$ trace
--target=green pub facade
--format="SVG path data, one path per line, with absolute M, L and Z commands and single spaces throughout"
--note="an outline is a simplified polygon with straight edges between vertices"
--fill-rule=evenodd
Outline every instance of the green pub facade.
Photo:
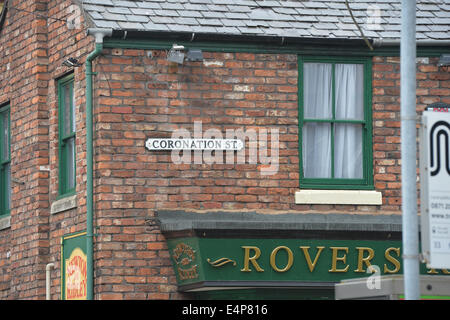
M 186 213 L 167 211 L 160 211 L 161 219 L 168 230 L 177 231 L 175 237 L 168 240 L 168 245 L 180 289 L 202 299 L 218 298 L 225 299 L 334 299 L 334 284 L 343 280 L 365 277 L 369 284 L 373 277 L 402 274 L 401 240 L 399 234 L 400 222 L 396 216 L 369 217 L 362 223 L 354 216 L 338 214 L 334 216 L 320 217 L 308 215 L 294 218 L 284 214 L 260 222 L 256 213 L 239 214 L 239 219 L 222 220 L 221 213 L 210 213 L 199 222 L 195 216 L 191 218 L 194 222 L 192 228 L 188 230 L 179 229 L 179 221 L 186 217 Z M 421 275 L 447 275 L 449 271 L 428 269 L 422 264 Z M 218 226 L 224 224 L 233 225 L 232 231 Z
M 349 2 L 343 1 L 223 1 L 217 0 L 147 1 L 9 0 L 0 4 L 0 299 L 70 299 L 334 299 L 334 284 L 346 279 L 375 277 L 402 274 L 400 120 L 400 1 Z M 434 103 L 450 104 L 450 73 L 445 59 L 450 54 L 449 5 L 446 1 L 417 1 L 417 115 Z M 421 274 L 447 276 L 450 270 L 427 269 L 422 263 Z

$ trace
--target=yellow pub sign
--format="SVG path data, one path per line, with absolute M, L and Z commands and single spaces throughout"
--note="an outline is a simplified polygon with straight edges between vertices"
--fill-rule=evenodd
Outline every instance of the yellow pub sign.
M 67 300 L 86 300 L 87 296 L 87 257 L 85 252 L 86 244 L 86 232 L 67 235 L 62 238 L 61 263 L 61 281 L 62 289 L 61 291 L 62 299 Z

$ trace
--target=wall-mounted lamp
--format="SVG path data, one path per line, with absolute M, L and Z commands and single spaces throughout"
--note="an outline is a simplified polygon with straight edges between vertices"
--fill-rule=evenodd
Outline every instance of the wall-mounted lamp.
M 189 61 L 203 61 L 203 55 L 201 50 L 199 49 L 188 49 L 186 53 L 185 52 L 185 47 L 181 45 L 173 44 L 171 49 L 169 51 L 167 57 L 168 62 L 173 62 L 179 64 L 183 64 L 184 60 Z
M 450 66 L 450 54 L 442 54 L 440 57 L 438 64 L 438 67 L 441 67 L 446 66 L 446 67 Z
M 186 60 L 189 61 L 203 61 L 203 57 L 202 50 L 198 49 L 189 49 L 187 53 Z
M 183 64 L 184 60 L 185 53 L 184 52 L 185 47 L 181 45 L 173 44 L 172 48 L 170 49 L 168 53 L 167 60 L 170 62 L 174 62 L 179 64 Z
M 64 61 L 63 61 L 62 65 L 69 67 L 77 67 L 81 66 L 81 64 L 77 59 L 73 58 L 70 58 L 68 59 Z

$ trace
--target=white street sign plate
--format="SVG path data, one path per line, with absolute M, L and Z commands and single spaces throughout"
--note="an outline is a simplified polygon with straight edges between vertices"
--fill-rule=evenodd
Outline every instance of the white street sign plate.
M 450 113 L 446 112 L 442 112 L 424 111 L 422 117 L 422 123 L 420 135 L 420 168 L 421 180 L 420 184 L 421 188 L 421 230 L 422 252 L 428 268 L 438 268 L 443 269 L 450 268 Z
M 149 150 L 215 150 L 241 150 L 244 146 L 243 141 L 238 139 L 177 139 L 169 138 L 171 139 L 159 138 L 150 138 L 146 140 L 145 146 Z

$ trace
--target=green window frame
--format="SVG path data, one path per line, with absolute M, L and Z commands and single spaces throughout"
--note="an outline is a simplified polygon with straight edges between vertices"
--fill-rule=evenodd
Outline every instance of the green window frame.
M 299 179 L 301 189 L 327 189 L 374 190 L 373 175 L 372 134 L 372 62 L 370 57 L 313 57 L 299 56 L 299 153 L 300 159 L 299 164 L 300 170 Z M 364 113 L 363 118 L 358 120 L 346 119 L 338 119 L 336 116 L 336 89 L 335 68 L 337 64 L 354 64 L 363 65 L 363 95 L 364 99 L 363 104 Z M 326 119 L 308 118 L 304 116 L 305 106 L 304 77 L 304 67 L 305 63 L 318 63 L 331 64 L 332 68 L 331 87 L 331 92 L 332 116 Z M 303 127 L 309 123 L 324 124 L 330 124 L 331 164 L 331 177 L 323 178 L 305 177 L 304 167 L 303 132 Z M 362 126 L 362 178 L 337 178 L 334 172 L 335 142 L 334 134 L 336 125 L 349 125 Z
M 0 217 L 5 216 L 10 214 L 11 206 L 11 172 L 10 137 L 10 109 L 9 105 L 5 105 L 0 108 Z
M 57 84 L 58 90 L 58 102 L 59 124 L 59 196 L 62 197 L 74 194 L 76 185 L 76 136 L 75 113 L 74 80 L 73 73 L 58 80 Z

